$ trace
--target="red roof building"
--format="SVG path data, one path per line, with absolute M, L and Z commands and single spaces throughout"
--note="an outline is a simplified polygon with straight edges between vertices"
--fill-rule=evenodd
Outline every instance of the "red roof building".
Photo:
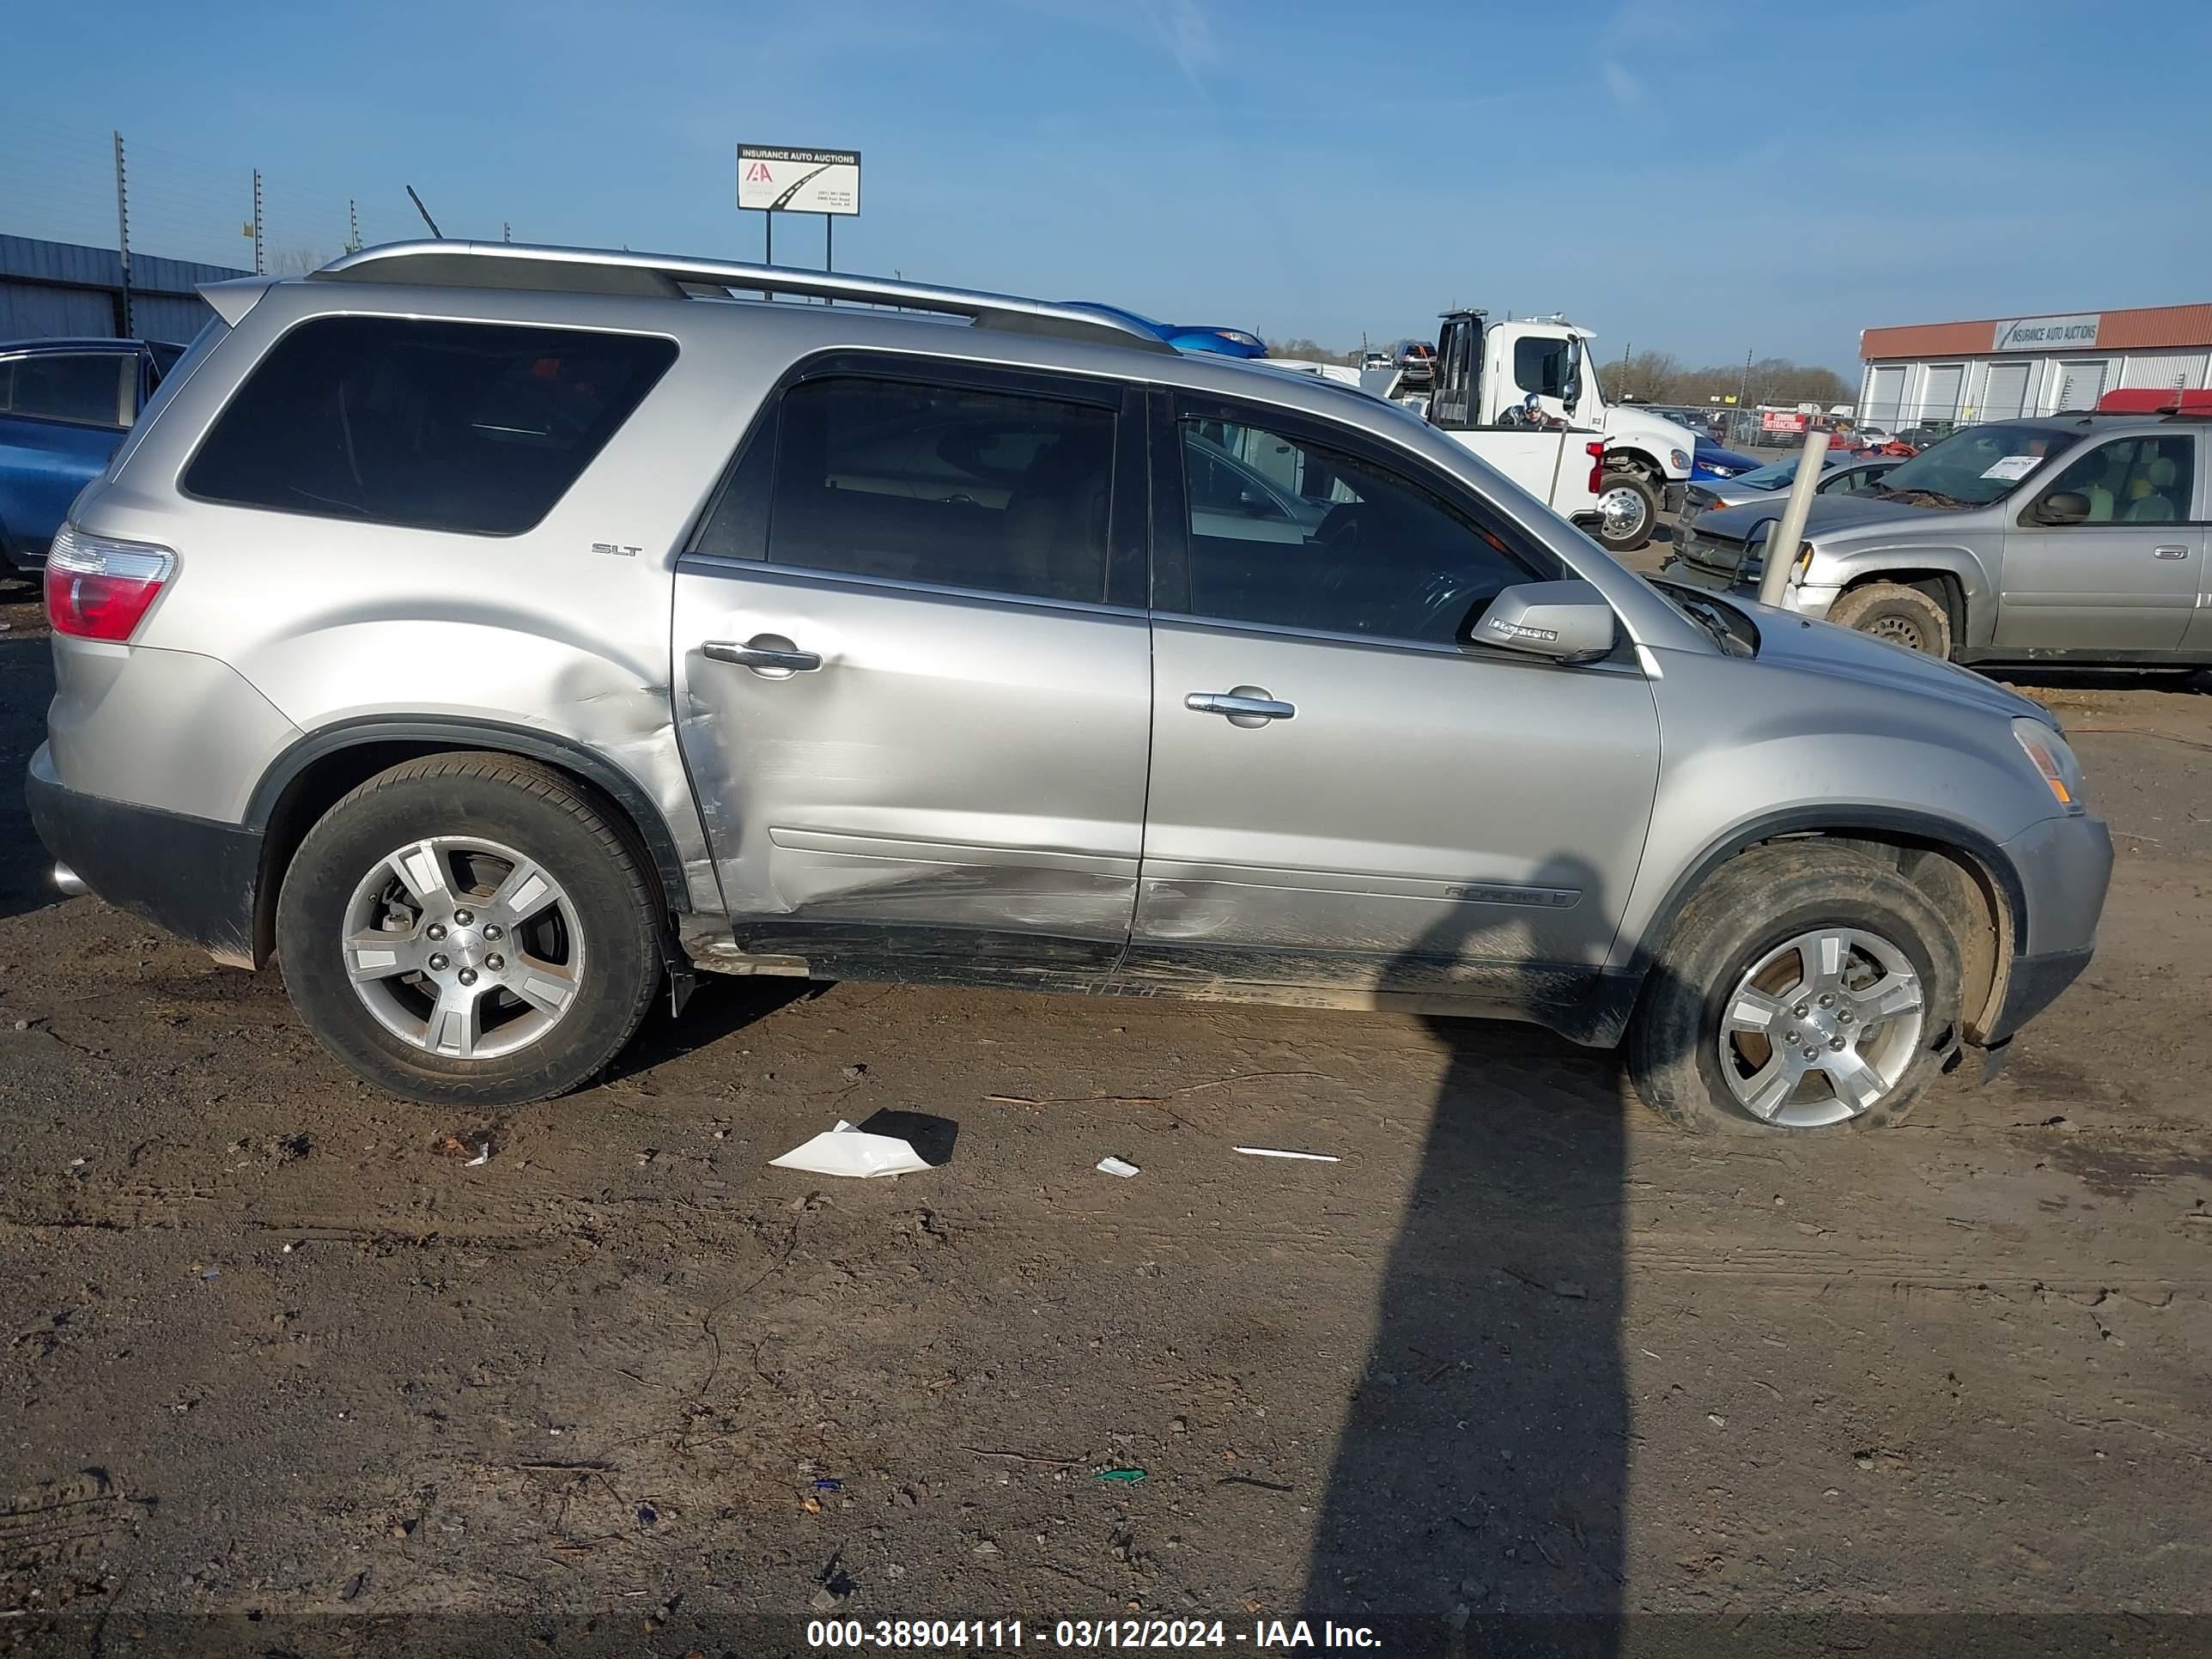
M 1863 380 L 1858 416 L 1866 423 L 1895 428 L 1922 424 L 1952 425 L 2094 407 L 2106 391 L 2118 388 L 2190 390 L 2212 386 L 2212 302 L 2089 313 L 1868 328 L 1862 335 Z

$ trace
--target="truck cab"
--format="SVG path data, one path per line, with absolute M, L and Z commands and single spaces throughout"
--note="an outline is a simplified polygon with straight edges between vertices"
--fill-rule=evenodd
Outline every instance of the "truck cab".
M 1662 507 L 1679 507 L 1693 465 L 1694 437 L 1687 429 L 1644 410 L 1607 404 L 1589 362 L 1587 343 L 1594 334 L 1557 319 L 1492 322 L 1481 310 L 1464 309 L 1443 314 L 1436 377 L 1430 405 L 1431 419 L 1571 518 L 1594 509 L 1600 519 L 1597 538 L 1611 552 L 1633 552 L 1650 543 Z M 1589 501 L 1567 504 L 1530 482 L 1532 463 L 1495 434 L 1527 428 L 1523 417 L 1530 411 L 1601 442 L 1603 479 Z

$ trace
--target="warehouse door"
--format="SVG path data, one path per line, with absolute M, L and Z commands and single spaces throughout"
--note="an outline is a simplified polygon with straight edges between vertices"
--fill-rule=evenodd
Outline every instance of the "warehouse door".
M 2105 389 L 2107 364 L 2104 360 L 2062 362 L 2060 393 L 2057 412 L 2094 411 Z
M 1978 414 L 1980 420 L 2002 421 L 2015 419 L 2025 412 L 2027 387 L 2032 364 L 2023 362 L 1993 362 L 1989 366 L 1985 392 Z
M 1923 398 L 1918 417 L 1923 421 L 1953 422 L 1958 418 L 1965 371 L 1962 364 L 1929 365 L 1925 371 Z
M 1872 370 L 1869 384 L 1867 407 L 1862 413 L 1862 419 L 1869 424 L 1893 428 L 1901 423 L 1901 406 L 1905 371 L 1904 365 L 1876 367 Z

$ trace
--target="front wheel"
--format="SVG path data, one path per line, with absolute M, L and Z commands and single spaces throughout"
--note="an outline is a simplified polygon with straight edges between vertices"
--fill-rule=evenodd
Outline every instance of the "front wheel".
M 659 902 L 637 859 L 618 830 L 560 774 L 501 754 L 447 754 L 393 767 L 346 795 L 307 834 L 287 872 L 279 901 L 276 944 L 293 1003 L 319 1041 L 345 1064 L 392 1093 L 429 1103 L 504 1107 L 561 1093 L 578 1085 L 614 1058 L 633 1036 L 661 978 Z
M 1936 902 L 1893 867 L 1857 850 L 1814 840 L 1770 843 L 1733 860 L 1689 902 L 1652 966 L 1628 1040 L 1631 1079 L 1644 1101 L 1678 1126 L 1703 1132 L 1834 1131 L 1897 1123 L 1935 1076 L 1954 1037 L 1961 977 L 1960 945 Z
M 1609 471 L 1603 474 L 1602 487 L 1595 506 L 1600 520 L 1595 538 L 1610 552 L 1619 554 L 1638 551 L 1650 542 L 1658 516 L 1657 498 L 1650 485 L 1639 477 L 1626 471 Z
M 1944 605 L 1922 589 L 1876 580 L 1844 594 L 1829 611 L 1827 620 L 1924 654 L 1948 659 L 1952 645 L 1950 621 Z

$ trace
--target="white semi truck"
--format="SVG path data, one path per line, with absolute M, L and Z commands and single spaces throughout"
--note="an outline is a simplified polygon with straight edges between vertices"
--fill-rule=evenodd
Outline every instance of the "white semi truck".
M 1427 418 L 1565 516 L 1584 525 L 1612 552 L 1634 551 L 1650 543 L 1662 507 L 1679 508 L 1691 471 L 1695 439 L 1687 428 L 1632 405 L 1607 405 L 1586 356 L 1591 332 L 1557 319 L 1492 322 L 1480 310 L 1457 310 L 1443 314 Z M 1529 423 L 1532 412 L 1547 423 L 1543 428 Z

